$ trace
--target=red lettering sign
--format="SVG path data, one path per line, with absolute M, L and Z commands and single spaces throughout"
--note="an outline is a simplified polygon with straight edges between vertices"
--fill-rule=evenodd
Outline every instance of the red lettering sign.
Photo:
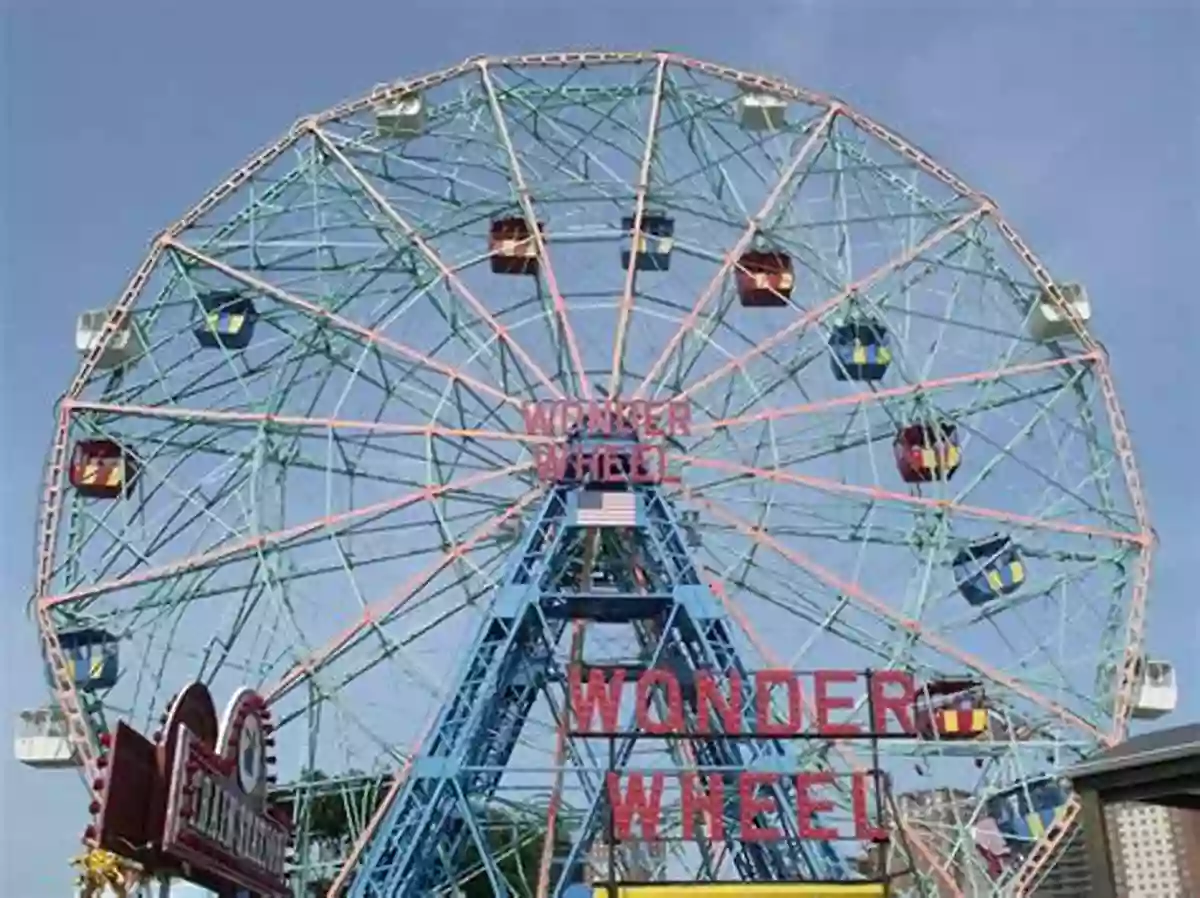
M 802 673 L 785 669 L 765 669 L 754 672 L 749 696 L 754 715 L 753 725 L 747 718 L 746 685 L 736 672 L 722 684 L 709 672 L 697 672 L 694 683 L 695 726 L 687 725 L 689 711 L 684 702 L 685 691 L 672 670 L 655 668 L 642 673 L 636 681 L 629 681 L 625 670 L 589 668 L 585 681 L 583 669 L 575 664 L 568 671 L 570 717 L 578 734 L 616 733 L 621 716 L 620 705 L 627 686 L 633 686 L 636 694 L 635 721 L 638 729 L 650 735 L 713 735 L 716 722 L 724 734 L 782 738 L 805 735 L 839 738 L 917 734 L 912 711 L 917 691 L 912 675 L 904 671 L 863 672 L 826 670 Z M 872 718 L 869 729 L 845 717 L 857 707 L 870 704 Z M 813 721 L 804 721 L 805 679 L 811 679 Z
M 526 434 L 545 436 L 578 436 L 587 438 L 691 436 L 691 409 L 686 400 L 653 401 L 639 400 L 627 401 L 616 399 L 612 400 L 582 402 L 569 400 L 543 401 L 526 404 L 522 410 Z
M 578 480 L 599 483 L 661 484 L 680 482 L 680 477 L 669 470 L 667 454 L 663 446 L 647 441 L 658 438 L 688 436 L 691 432 L 691 410 L 685 401 L 612 400 L 583 402 L 566 400 L 529 403 L 522 410 L 526 432 L 532 435 L 563 438 L 564 442 L 534 446 L 536 472 L 540 480 L 551 482 Z
M 870 797 L 875 784 L 872 771 L 859 771 L 841 776 L 832 772 L 809 772 L 792 775 L 755 771 L 744 771 L 735 775 L 738 808 L 737 833 L 728 833 L 723 813 L 725 798 L 721 777 L 713 775 L 702 777 L 691 771 L 676 775 L 681 792 L 682 836 L 685 840 L 699 839 L 696 823 L 700 820 L 706 838 L 722 841 L 732 837 L 745 842 L 783 840 L 784 834 L 778 814 L 784 787 L 794 788 L 796 831 L 801 839 L 828 841 L 846 840 L 885 841 L 887 831 L 870 816 Z M 613 817 L 612 823 L 615 839 L 623 841 L 655 841 L 661 838 L 667 772 L 644 773 L 635 771 L 624 774 L 609 770 L 606 779 L 607 794 Z M 839 780 L 849 779 L 853 805 L 852 827 L 844 829 L 818 823 L 818 817 L 836 809 L 832 796 Z

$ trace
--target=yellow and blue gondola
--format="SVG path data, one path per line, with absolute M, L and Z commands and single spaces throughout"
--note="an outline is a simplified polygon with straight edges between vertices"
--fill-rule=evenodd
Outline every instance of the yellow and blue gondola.
M 953 558 L 954 575 L 960 592 L 970 605 L 977 606 L 986 604 L 997 598 L 1014 593 L 1020 588 L 1027 578 L 1027 569 L 1018 549 L 1009 537 L 999 535 L 964 546 Z
M 836 378 L 841 381 L 874 382 L 883 379 L 892 360 L 888 332 L 882 323 L 868 320 L 853 322 L 846 322 L 834 327 L 830 333 L 829 344 L 831 351 L 831 367 Z
M 119 673 L 119 642 L 115 636 L 100 628 L 80 628 L 59 632 L 59 642 L 67 661 L 67 672 L 78 690 L 91 691 L 111 688 L 116 683 Z
M 988 813 L 994 820 L 1010 849 L 1018 853 L 1023 853 L 1039 840 L 1065 816 L 1068 799 L 1066 791 L 1055 778 L 1045 777 L 1026 784 L 1019 784 L 994 795 L 987 802 Z
M 623 269 L 628 269 L 632 255 L 635 255 L 635 271 L 669 271 L 675 224 L 673 219 L 659 213 L 645 212 L 642 218 L 640 231 L 636 239 L 636 254 L 631 252 L 628 240 L 633 239 L 635 216 L 629 216 L 622 219 L 621 226 L 627 240 L 621 251 L 621 264 Z

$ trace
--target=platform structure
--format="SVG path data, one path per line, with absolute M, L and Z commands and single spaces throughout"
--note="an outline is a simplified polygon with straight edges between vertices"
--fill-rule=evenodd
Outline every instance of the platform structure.
M 625 626 L 635 635 L 643 664 L 669 668 L 682 679 L 701 670 L 723 678 L 735 671 L 748 683 L 753 675 L 734 642 L 734 625 L 693 560 L 679 512 L 657 484 L 586 482 L 568 475 L 551 485 L 516 546 L 490 612 L 457 679 L 457 686 L 352 870 L 347 870 L 352 898 L 376 898 L 438 894 L 456 880 L 463 856 L 478 857 L 497 897 L 510 894 L 484 833 L 484 808 L 496 792 L 532 707 L 542 694 L 561 709 L 569 675 L 559 648 L 572 622 Z M 783 777 L 764 793 L 772 802 L 760 822 L 784 833 L 778 841 L 740 841 L 731 826 L 723 844 L 698 845 L 702 868 L 721 866 L 716 856 L 727 853 L 740 882 L 844 881 L 856 878 L 832 842 L 802 840 L 797 831 L 796 796 L 790 779 Z M 605 772 L 630 762 L 636 737 L 618 740 L 613 759 L 584 739 L 573 740 L 564 727 L 566 767 L 583 782 L 588 801 L 570 835 L 570 854 L 553 865 L 561 873 L 546 894 L 558 898 L 580 883 L 567 881 L 580 867 L 595 839 L 603 839 L 607 809 Z M 782 740 L 674 739 L 669 750 L 680 772 L 698 767 L 737 770 L 786 768 L 792 748 Z M 723 813 L 736 821 L 737 799 L 730 797 Z

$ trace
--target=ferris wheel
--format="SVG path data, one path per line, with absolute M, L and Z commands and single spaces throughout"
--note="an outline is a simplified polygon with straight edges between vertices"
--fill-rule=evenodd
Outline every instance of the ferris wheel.
M 1131 719 L 1171 712 L 1177 691 L 1170 663 L 1147 656 L 1142 641 L 1152 539 L 1134 456 L 1084 284 L 1055 278 L 988 199 L 899 135 L 838 99 L 674 53 L 592 53 L 476 58 L 308 117 L 241 166 L 157 239 L 117 302 L 78 318 L 81 366 L 60 407 L 39 525 L 35 608 L 54 705 L 27 715 L 17 754 L 32 766 L 81 768 L 89 785 L 102 769 L 106 734 L 120 718 L 150 730 L 182 686 L 198 679 L 222 696 L 251 685 L 267 699 L 278 729 L 279 797 L 293 812 L 295 894 L 349 884 L 363 896 L 412 882 L 435 894 L 500 876 L 514 895 L 558 896 L 586 877 L 605 838 L 585 825 L 591 793 L 561 719 L 561 665 L 661 661 L 655 630 L 593 610 L 543 618 L 542 694 L 464 742 L 494 769 L 461 785 L 463 803 L 496 832 L 494 855 L 433 838 L 371 892 L 370 872 L 395 863 L 399 833 L 418 845 L 416 764 L 460 705 L 464 720 L 481 720 L 524 680 L 470 679 L 522 575 L 551 565 L 571 532 L 581 552 L 556 575 L 596 594 L 650 595 L 644 570 L 623 586 L 612 559 L 640 557 L 628 534 L 658 525 L 653 546 L 678 546 L 671 570 L 704 586 L 707 613 L 748 668 L 909 670 L 917 683 L 914 736 L 876 745 L 893 796 L 889 827 L 904 850 L 900 867 L 826 846 L 795 862 L 716 857 L 672 839 L 619 853 L 628 879 L 767 878 L 819 863 L 826 879 L 893 875 L 893 894 L 1025 895 L 1072 831 L 1077 805 L 1059 775 L 1086 754 L 1124 738 Z M 552 457 L 600 415 L 633 414 L 632 438 L 660 447 L 663 471 L 631 501 L 559 499 L 565 468 Z M 865 762 L 855 744 L 794 743 L 800 763 L 845 771 Z M 682 766 L 699 763 L 679 744 L 658 749 Z M 538 407 L 549 409 L 546 428 L 529 427 Z

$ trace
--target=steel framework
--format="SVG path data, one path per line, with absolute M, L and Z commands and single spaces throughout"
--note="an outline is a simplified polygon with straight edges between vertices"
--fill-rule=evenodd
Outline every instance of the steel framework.
M 706 670 L 725 678 L 733 671 L 750 681 L 751 668 L 744 664 L 731 638 L 736 628 L 694 565 L 674 509 L 655 487 L 637 488 L 639 525 L 610 536 L 576 522 L 579 487 L 558 484 L 549 492 L 517 549 L 491 611 L 468 655 L 448 703 L 367 848 L 350 892 L 354 897 L 438 894 L 458 880 L 463 842 L 474 841 L 496 896 L 511 894 L 476 814 L 505 773 L 522 728 L 536 698 L 553 685 L 566 687 L 566 669 L 555 655 L 571 621 L 634 626 L 645 664 L 666 666 L 683 674 Z M 832 880 L 846 876 L 846 865 L 829 843 L 805 843 L 798 838 L 794 795 L 780 786 L 775 790 L 773 824 L 790 836 L 784 842 L 729 841 L 728 848 L 739 875 L 746 881 Z M 597 836 L 603 834 L 605 768 L 588 745 L 566 745 L 565 756 L 582 760 L 592 755 L 591 769 L 577 767 L 570 772 L 586 777 L 589 798 L 561 873 L 550 894 L 560 895 Z M 787 757 L 782 742 L 752 744 L 698 738 L 690 743 L 687 761 L 715 770 L 765 769 L 764 756 Z M 617 764 L 628 763 L 636 738 L 625 737 L 617 750 Z M 565 687 L 557 707 L 566 722 Z M 709 855 L 707 876 L 716 875 Z
M 307 853 L 312 833 L 301 831 L 297 891 L 342 865 L 407 882 L 445 860 L 424 853 L 407 866 L 379 846 L 428 772 L 398 777 L 376 813 L 380 777 L 408 764 L 408 718 L 446 701 L 446 667 L 424 685 L 431 707 L 372 712 L 389 686 L 358 690 L 374 677 L 417 678 L 399 661 L 423 639 L 513 588 L 512 532 L 528 547 L 562 492 L 535 482 L 530 452 L 553 438 L 520 433 L 521 406 L 533 400 L 675 397 L 698 408 L 693 435 L 671 453 L 687 474 L 678 488 L 642 491 L 642 537 L 660 570 L 672 571 L 673 507 L 697 513 L 711 579 L 684 610 L 692 623 L 725 614 L 767 662 L 788 667 L 825 638 L 870 665 L 908 665 L 924 677 L 967 675 L 983 683 L 1004 725 L 973 741 L 896 746 L 891 760 L 967 792 L 949 820 L 917 807 L 902 821 L 921 873 L 948 895 L 961 895 L 965 848 L 993 793 L 1060 769 L 1079 753 L 1123 740 L 1136 704 L 1153 539 L 1137 467 L 1105 352 L 1060 285 L 991 201 L 905 139 L 842 101 L 776 80 L 675 54 L 587 52 L 475 58 L 305 118 L 241 166 L 159 237 L 97 329 L 59 409 L 42 499 L 33 608 L 54 697 L 88 788 L 101 773 L 100 735 L 118 713 L 153 718 L 184 678 L 257 682 L 307 751 L 285 793 L 303 821 L 326 793 L 342 795 L 354 833 Z M 1022 591 L 982 610 L 965 610 L 949 569 L 957 552 L 992 529 L 1012 536 L 1034 571 Z M 955 482 L 905 482 L 884 471 L 898 427 L 942 414 L 965 434 L 963 467 Z M 840 320 L 857 308 L 888 322 L 894 356 L 887 381 L 862 383 L 828 366 Z M 128 447 L 142 466 L 138 486 L 106 505 L 71 488 L 72 452 L 86 438 Z M 254 301 L 263 339 L 247 350 L 196 351 L 193 317 L 216 290 Z M 768 316 L 737 303 L 746 253 L 786 250 L 796 269 L 796 291 Z M 110 691 L 82 685 L 64 633 L 104 627 L 125 647 L 124 674 Z M 483 281 L 488 222 L 503 215 L 529 227 L 535 278 Z M 1028 894 L 1078 811 L 1070 798 L 1050 826 L 986 886 L 995 894 Z M 638 270 L 639 234 L 664 214 L 677 218 L 671 275 Z M 593 557 L 577 545 L 539 549 L 537 578 L 624 556 L 606 536 Z M 792 116 L 748 137 L 736 124 L 739 98 L 755 92 L 792 105 Z M 569 627 L 572 652 L 583 651 L 583 629 L 526 595 L 539 640 Z M 414 138 L 381 135 L 378 112 L 422 96 L 424 119 L 405 111 Z M 1030 340 L 1027 323 L 1039 295 L 1067 324 L 1060 340 Z M 441 806 L 428 840 L 479 841 L 465 814 Z M 542 771 L 562 770 L 574 749 L 541 706 L 534 722 L 556 745 Z M 567 806 L 559 784 L 543 814 L 583 831 L 585 803 Z M 663 631 L 635 627 L 642 654 L 674 646 L 680 615 Z M 843 744 L 804 761 L 852 769 L 863 761 Z M 499 740 L 495 758 L 472 758 L 482 791 L 511 745 Z M 337 751 L 344 755 L 318 790 L 304 777 Z M 134 332 L 137 355 L 115 370 L 105 359 Z M 385 722 L 351 746 L 341 743 L 370 714 Z M 597 340 L 596 308 L 613 312 L 612 343 Z M 455 658 L 463 646 L 440 643 L 420 660 Z M 457 744 L 482 753 L 478 719 Z M 549 855 L 532 878 L 545 897 Z M 762 848 L 733 852 L 745 871 Z M 496 683 L 509 669 L 476 672 Z

